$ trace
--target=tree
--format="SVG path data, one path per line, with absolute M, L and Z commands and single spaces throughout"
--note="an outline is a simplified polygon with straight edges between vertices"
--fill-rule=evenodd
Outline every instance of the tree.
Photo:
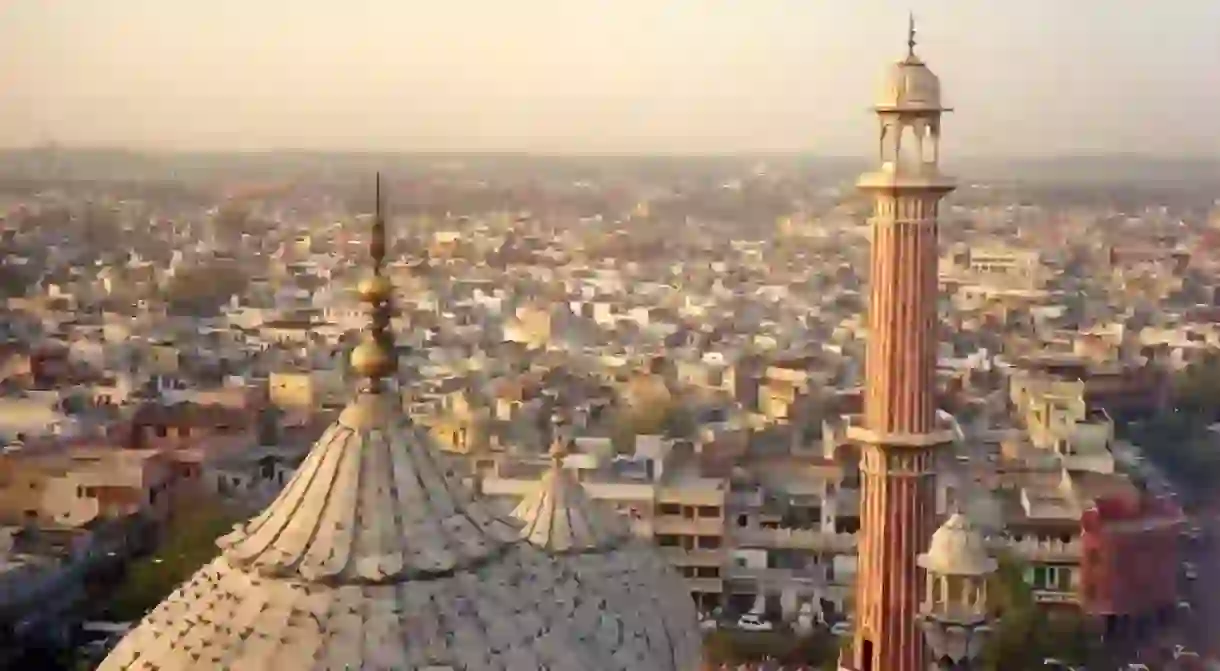
M 1172 390 L 1174 410 L 1179 414 L 1183 413 L 1190 417 L 1197 417 L 1208 422 L 1215 421 L 1220 415 L 1220 355 L 1210 354 L 1202 360 L 1191 365 L 1176 375 L 1173 381 Z
M 789 632 L 748 632 L 722 629 L 708 633 L 704 639 L 704 660 L 711 665 L 749 663 L 771 658 L 788 665 L 820 665 L 835 662 L 841 643 L 838 638 L 825 632 L 816 632 L 806 635 L 795 635 Z
M 1002 555 L 999 559 L 999 565 L 988 586 L 993 614 L 999 619 L 999 624 L 984 653 L 984 667 L 996 671 L 1021 671 L 1041 664 L 1041 660 L 1034 659 L 1030 649 L 1038 626 L 1039 615 L 1032 591 L 1024 578 L 1024 566 L 1010 556 Z
M 231 530 L 238 517 L 236 513 L 217 501 L 205 500 L 182 506 L 184 513 L 176 517 L 152 555 L 130 565 L 124 578 L 116 590 L 109 609 L 111 618 L 122 621 L 138 620 L 159 603 L 197 570 L 218 555 L 215 539 Z
M 232 295 L 244 293 L 248 285 L 248 277 L 240 269 L 227 264 L 214 267 L 205 265 L 178 271 L 166 284 L 163 291 L 165 300 L 169 302 L 171 310 L 180 313 L 196 314 L 214 312 L 228 301 Z
M 988 585 L 993 615 L 998 618 L 998 626 L 983 655 L 984 668 L 996 671 L 1021 671 L 1042 666 L 1044 658 L 1053 657 L 1073 665 L 1083 665 L 1092 652 L 1093 637 L 1088 632 L 1083 619 L 1078 615 L 1049 616 L 1036 602 L 1032 590 L 1024 578 L 1025 565 L 1014 557 L 1001 554 L 998 568 Z

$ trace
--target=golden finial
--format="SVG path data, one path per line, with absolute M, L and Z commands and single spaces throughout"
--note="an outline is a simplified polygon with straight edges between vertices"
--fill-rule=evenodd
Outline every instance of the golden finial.
M 568 440 L 564 437 L 557 436 L 552 440 L 552 444 L 549 450 L 549 455 L 552 462 L 556 467 L 562 466 L 564 459 L 571 454 L 569 447 Z
M 359 283 L 358 292 L 362 300 L 368 307 L 371 316 L 369 331 L 364 341 L 351 354 L 351 367 L 360 375 L 367 379 L 369 391 L 380 391 L 382 379 L 392 374 L 396 368 L 393 337 L 390 333 L 392 282 L 382 273 L 386 251 L 386 236 L 381 189 L 381 177 L 379 172 L 376 177 L 376 206 L 370 240 L 371 275 Z
M 915 21 L 913 11 L 909 11 L 908 34 L 908 59 L 915 59 L 916 57 L 914 52 L 916 44 L 916 32 Z
M 562 466 L 563 461 L 570 453 L 568 437 L 563 429 L 564 423 L 562 415 L 557 410 L 552 413 L 551 424 L 552 442 L 549 450 L 549 454 L 552 462 L 556 467 Z

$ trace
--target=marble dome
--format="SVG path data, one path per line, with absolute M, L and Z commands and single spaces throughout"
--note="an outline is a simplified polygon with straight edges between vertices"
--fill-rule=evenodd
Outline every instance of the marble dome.
M 876 108 L 879 111 L 912 112 L 931 111 L 944 111 L 941 102 L 941 85 L 939 79 L 915 53 L 915 23 L 912 15 L 908 29 L 908 52 L 906 57 L 893 65 L 887 73 L 877 99 Z
M 393 370 L 393 358 L 387 366 L 370 366 L 367 383 L 314 445 L 285 489 L 263 512 L 218 541 L 221 552 L 151 611 L 107 656 L 99 670 L 194 671 L 240 670 L 343 671 L 668 671 L 679 668 L 673 657 L 690 658 L 699 634 L 663 628 L 674 612 L 685 614 L 690 597 L 674 588 L 631 602 L 609 587 L 616 576 L 628 584 L 664 573 L 654 554 L 624 550 L 611 570 L 556 556 L 530 543 L 518 520 L 495 513 L 493 507 L 449 476 L 427 434 L 403 415 L 401 398 L 384 376 Z M 388 332 L 388 310 L 373 310 L 368 347 L 378 347 Z M 372 247 L 375 273 L 380 270 L 385 248 L 379 198 Z M 367 291 L 369 300 L 384 308 L 384 291 Z M 611 544 L 596 550 L 614 555 L 620 546 Z M 696 637 L 671 642 L 680 632 Z
M 591 589 L 603 596 L 626 625 L 642 632 L 655 669 L 670 671 L 693 671 L 702 667 L 702 642 L 695 605 L 683 580 L 652 545 L 633 536 L 623 518 L 590 498 L 584 487 L 561 462 L 567 451 L 559 443 L 552 451 L 552 464 L 535 491 L 523 499 L 512 514 L 523 523 L 521 537 L 552 556 L 586 580 Z
M 146 616 L 103 661 L 101 671 L 127 669 L 198 670 L 276 668 L 299 670 L 344 669 L 568 669 L 584 671 L 672 668 L 654 665 L 650 645 L 636 625 L 639 613 L 618 614 L 597 583 L 565 567 L 521 539 L 519 525 L 492 512 L 490 508 L 446 476 L 422 433 L 402 419 L 391 394 L 364 393 L 357 397 L 321 437 L 283 492 L 264 512 L 219 541 L 222 552 Z
M 910 111 L 942 109 L 941 100 L 941 88 L 939 78 L 918 58 L 910 57 L 894 64 L 887 73 L 882 85 L 876 104 L 877 110 Z

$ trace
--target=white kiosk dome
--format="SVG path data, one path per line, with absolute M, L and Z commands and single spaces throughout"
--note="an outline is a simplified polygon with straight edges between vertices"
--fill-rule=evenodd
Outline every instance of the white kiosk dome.
M 908 55 L 902 60 L 894 64 L 887 73 L 877 98 L 876 107 L 878 111 L 942 111 L 940 79 L 914 54 L 915 41 L 914 23 L 912 18 L 909 30 Z
M 979 531 L 964 514 L 954 512 L 933 535 L 927 552 L 918 556 L 917 562 L 920 567 L 936 574 L 950 576 L 982 576 L 995 571 L 997 562 L 989 553 L 985 540 Z

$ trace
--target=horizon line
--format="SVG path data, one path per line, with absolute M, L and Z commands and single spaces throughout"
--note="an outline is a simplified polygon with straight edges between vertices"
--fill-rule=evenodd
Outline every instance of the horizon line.
M 265 148 L 143 148 L 119 145 L 69 145 L 51 141 L 35 144 L 0 146 L 0 154 L 47 151 L 61 151 L 67 153 L 116 153 L 148 156 L 185 155 L 240 156 L 285 154 L 392 156 L 469 157 L 473 156 L 558 159 L 603 158 L 815 158 L 826 160 L 870 161 L 870 154 L 820 153 L 811 149 L 755 149 L 688 151 L 638 150 L 608 151 L 501 149 L 406 149 L 269 147 Z M 1114 158 L 1156 160 L 1182 160 L 1220 162 L 1220 158 L 1213 154 L 1158 153 L 1115 150 L 1061 150 L 1043 153 L 1006 154 L 1002 153 L 959 154 L 947 157 L 945 162 L 991 160 L 1036 160 L 1090 158 Z

